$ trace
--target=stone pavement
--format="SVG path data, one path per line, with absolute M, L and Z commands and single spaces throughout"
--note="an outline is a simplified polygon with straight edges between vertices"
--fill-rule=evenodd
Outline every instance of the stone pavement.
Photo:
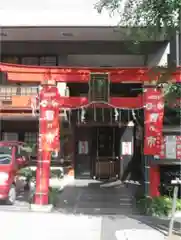
M 88 215 L 106 215 L 131 214 L 136 213 L 136 209 L 133 206 L 131 192 L 122 185 L 116 185 L 115 187 L 109 186 L 111 187 L 103 187 L 106 186 L 97 181 L 93 180 L 77 180 L 71 183 L 70 183 L 65 187 L 63 192 L 59 196 L 57 207 L 57 211 L 63 213 L 85 214 Z
M 32 240 L 36 239 L 51 240 L 55 240 L 59 239 L 64 240 L 77 239 L 81 240 L 85 239 L 96 240 L 100 239 L 100 231 L 99 233 L 101 218 L 90 219 L 86 216 L 82 216 L 76 217 L 72 215 L 65 215 L 52 213 L 48 214 L 44 213 L 10 212 L 0 212 L 1 217 L 0 232 L 0 239 L 7 240 L 21 239 Z
M 162 233 L 144 224 L 133 218 L 125 216 L 95 216 L 75 215 L 71 214 L 49 213 L 18 212 L 14 212 L 0 211 L 1 218 L 0 231 L 0 238 L 4 240 L 24 239 L 29 240 L 37 239 L 50 240 L 58 239 L 65 240 L 79 239 L 80 240 L 125 240 L 136 240 L 134 239 L 143 240 L 150 240 L 154 238 L 156 240 L 161 240 L 165 239 Z M 180 238 L 173 238 L 170 240 L 177 240 Z
M 149 240 L 148 234 L 156 240 L 163 240 L 166 232 L 168 228 L 166 223 L 160 222 L 157 220 L 138 215 L 138 213 L 133 204 L 130 190 L 119 184 L 114 186 L 103 184 L 95 181 L 79 180 L 73 181 L 69 179 L 65 184 L 65 189 L 59 196 L 59 200 L 55 210 L 53 213 L 38 213 L 30 212 L 28 205 L 25 201 L 19 199 L 15 205 L 16 206 L 0 206 L 0 239 L 6 240 L 23 239 L 26 232 L 26 240 L 38 239 L 49 240 L 60 239 L 64 240 L 75 239 L 83 240 L 87 239 L 94 240 L 133 240 L 137 239 L 141 240 L 146 238 Z M 170 240 L 179 240 L 176 236 Z M 141 238 L 140 234 L 145 237 Z

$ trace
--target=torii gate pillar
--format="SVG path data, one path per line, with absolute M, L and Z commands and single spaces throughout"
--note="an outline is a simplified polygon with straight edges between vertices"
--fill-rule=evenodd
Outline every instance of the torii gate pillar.
M 34 200 L 34 204 L 31 205 L 31 209 L 38 211 L 38 210 L 43 211 L 50 211 L 52 207 L 49 202 L 49 186 L 50 170 L 51 156 L 52 152 L 60 150 L 59 123 L 60 96 L 55 81 L 47 81 L 46 84 L 41 85 L 41 88 L 39 94 L 39 135 L 38 154 L 36 176 L 36 190 Z

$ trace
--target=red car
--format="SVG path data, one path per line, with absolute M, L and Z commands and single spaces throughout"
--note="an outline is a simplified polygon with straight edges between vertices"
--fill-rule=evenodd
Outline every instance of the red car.
M 26 143 L 15 141 L 0 141 L 0 200 L 2 200 L 9 204 L 14 204 L 16 198 L 18 187 L 17 181 L 18 177 L 17 174 L 19 169 L 27 166 L 29 161 L 30 161 L 30 149 Z

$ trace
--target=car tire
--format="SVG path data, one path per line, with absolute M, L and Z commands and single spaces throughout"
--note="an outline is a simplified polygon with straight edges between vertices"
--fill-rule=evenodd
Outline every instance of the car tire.
M 16 200 L 16 189 L 15 185 L 11 185 L 11 187 L 9 191 L 8 196 L 6 203 L 9 205 L 14 205 L 14 204 Z

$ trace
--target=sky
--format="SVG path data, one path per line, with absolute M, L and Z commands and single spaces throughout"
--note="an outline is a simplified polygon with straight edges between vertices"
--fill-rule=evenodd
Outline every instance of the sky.
M 98 14 L 94 7 L 96 0 L 32 0 L 28 1 L 22 0 L 1 0 L 0 9 L 0 26 L 13 26 L 20 25 L 24 26 L 31 25 L 33 26 L 38 25 L 53 26 L 51 25 L 58 26 L 58 25 L 65 26 L 113 26 L 117 25 L 118 21 L 118 17 L 115 16 L 111 18 L 108 12 L 104 11 L 102 14 Z

